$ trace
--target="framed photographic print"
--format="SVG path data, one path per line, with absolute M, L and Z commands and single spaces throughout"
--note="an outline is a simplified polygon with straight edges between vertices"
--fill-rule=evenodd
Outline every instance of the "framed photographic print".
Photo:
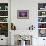
M 29 10 L 17 10 L 17 18 L 20 19 L 29 19 Z

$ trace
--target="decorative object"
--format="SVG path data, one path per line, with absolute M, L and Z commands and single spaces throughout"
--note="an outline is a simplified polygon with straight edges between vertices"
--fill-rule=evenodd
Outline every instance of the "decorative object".
M 46 17 L 38 17 L 38 22 L 46 22 Z
M 38 3 L 38 10 L 45 10 L 46 8 L 46 3 Z
M 32 36 L 30 35 L 22 35 L 16 34 L 15 37 L 15 42 L 16 44 L 14 45 L 19 46 L 28 46 L 32 45 Z
M 29 19 L 29 10 L 17 10 L 17 18 L 20 19 Z
M 16 26 L 12 23 L 11 24 L 11 30 L 16 30 Z
M 29 27 L 29 30 L 34 30 L 35 27 L 32 25 Z
M 46 28 L 46 23 L 38 23 L 38 28 Z
M 8 10 L 8 6 L 5 6 L 5 10 Z
M 43 41 L 45 42 L 44 45 L 45 46 L 46 46 L 46 39 L 44 37 Z
M 23 40 L 21 40 L 21 46 L 25 46 L 25 41 Z
M 8 11 L 0 11 L 0 16 L 8 16 Z
M 8 3 L 0 3 L 0 10 L 8 10 Z
M 39 29 L 39 37 L 46 37 L 46 29 Z
M 5 37 L 8 37 L 8 23 L 0 23 L 0 35 L 5 35 Z
M 45 12 L 42 12 L 42 15 L 45 15 Z
M 38 11 L 38 16 L 46 16 L 46 11 Z
M 8 17 L 0 17 L 0 22 L 8 22 L 8 19 L 7 21 Z

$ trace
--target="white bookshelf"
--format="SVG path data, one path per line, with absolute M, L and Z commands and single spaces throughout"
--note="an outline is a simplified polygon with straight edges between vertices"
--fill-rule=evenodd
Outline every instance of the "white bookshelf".
M 2 3 L 4 4 L 7 3 L 8 4 L 8 10 L 5 9 L 0 9 L 0 12 L 3 12 L 4 11 L 4 12 L 8 12 L 8 15 L 6 16 L 5 14 L 4 16 L 0 16 L 0 18 L 7 18 L 8 21 L 7 22 L 3 22 L 3 21 L 2 22 L 0 21 L 0 26 L 1 24 L 8 24 L 8 32 L 6 32 L 8 34 L 8 37 L 5 37 L 5 38 L 3 37 L 3 39 L 5 39 L 5 41 L 3 40 L 0 41 L 0 45 L 5 45 L 6 46 L 7 45 L 7 46 L 12 44 L 9 43 L 11 41 L 9 40 L 9 29 L 10 29 L 10 26 L 12 26 L 10 25 L 11 23 L 10 23 L 10 15 L 11 15 L 11 10 L 10 10 L 11 9 L 10 7 L 11 7 L 11 5 L 10 2 L 11 0 L 0 0 L 0 4 L 2 4 Z M 0 39 L 3 36 L 1 35 Z M 5 43 L 7 43 L 5 44 Z M 2 30 L 1 30 L 2 31 Z M 5 42 L 6 41 L 6 42 Z
M 40 35 L 40 31 L 45 31 L 46 33 L 46 3 L 39 3 L 38 6 L 38 27 L 39 37 L 46 37 L 46 35 L 41 33 Z
M 8 3 L 0 3 L 0 27 L 2 30 L 1 31 L 4 31 L 5 29 L 5 33 L 3 32 L 7 38 L 8 36 L 8 22 L 9 24 L 8 19 L 9 21 L 8 14 Z M 4 28 L 4 29 L 3 30 L 3 28 Z M 1 32 L 0 33 L 1 35 Z

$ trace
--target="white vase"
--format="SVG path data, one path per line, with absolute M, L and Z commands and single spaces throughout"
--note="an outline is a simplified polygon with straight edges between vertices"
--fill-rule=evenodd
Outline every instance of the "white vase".
M 25 41 L 23 40 L 21 40 L 21 46 L 25 46 Z

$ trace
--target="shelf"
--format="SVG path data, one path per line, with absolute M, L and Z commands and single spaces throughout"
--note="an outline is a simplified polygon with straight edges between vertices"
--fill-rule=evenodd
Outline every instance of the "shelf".
M 1 17 L 9 17 L 7 16 L 0 16 Z
M 46 22 L 37 22 L 40 23 L 46 23 Z
M 46 29 L 46 28 L 37 28 L 40 29 Z
M 9 11 L 7 10 L 0 10 L 1 11 Z
M 37 10 L 40 11 L 46 11 L 46 10 Z
M 0 22 L 1 23 L 9 23 L 7 22 Z
M 40 17 L 46 17 L 46 15 L 42 16 L 37 16 Z

